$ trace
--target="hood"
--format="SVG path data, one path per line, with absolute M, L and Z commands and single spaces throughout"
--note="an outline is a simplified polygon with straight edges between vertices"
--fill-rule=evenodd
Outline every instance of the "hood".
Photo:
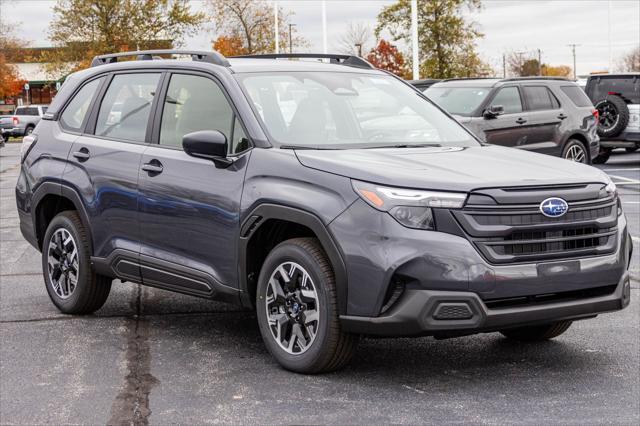
M 604 183 L 608 181 L 604 173 L 592 167 L 547 155 L 528 152 L 518 149 L 495 146 L 478 146 L 466 148 L 453 147 L 431 148 L 403 148 L 336 150 L 295 150 L 299 160 L 304 166 L 359 180 L 391 186 L 438 190 L 462 191 L 467 192 L 479 188 L 591 183 Z

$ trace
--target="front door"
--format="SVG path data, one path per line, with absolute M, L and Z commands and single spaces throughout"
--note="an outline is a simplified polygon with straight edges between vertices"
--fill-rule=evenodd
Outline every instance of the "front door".
M 141 239 L 141 268 L 143 280 L 145 284 L 208 297 L 234 294 L 237 287 L 237 243 L 239 228 L 239 209 L 244 177 L 250 153 L 244 131 L 240 122 L 217 81 L 205 75 L 176 73 L 171 75 L 161 107 L 158 143 L 150 145 L 144 152 L 141 163 L 139 207 Z M 182 136 L 199 130 L 219 130 L 225 135 L 236 161 L 225 167 L 208 160 L 187 155 L 182 148 Z
M 87 131 L 76 140 L 69 156 L 69 165 L 65 173 L 65 180 L 78 183 L 78 190 L 84 199 L 91 218 L 94 256 L 105 258 L 118 253 L 131 260 L 119 262 L 116 266 L 120 275 L 139 281 L 140 275 L 135 262 L 139 252 L 138 205 L 138 179 L 141 157 L 146 145 L 147 124 L 161 73 L 146 73 L 118 74 L 113 76 L 98 107 L 96 115 L 89 124 Z
M 491 101 L 490 105 L 503 107 L 505 113 L 493 118 L 482 118 L 482 123 L 479 123 L 484 130 L 486 142 L 491 144 L 509 147 L 520 147 L 526 144 L 528 140 L 529 119 L 528 114 L 524 111 L 523 104 L 519 90 L 517 86 L 506 86 L 498 90 Z

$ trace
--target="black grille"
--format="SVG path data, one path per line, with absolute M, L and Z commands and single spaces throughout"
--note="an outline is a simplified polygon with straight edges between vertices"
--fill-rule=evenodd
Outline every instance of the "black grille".
M 523 198 L 522 193 L 504 191 L 502 203 L 469 205 L 460 211 L 454 211 L 454 215 L 478 250 L 492 263 L 506 263 L 569 258 L 577 256 L 605 254 L 612 252 L 615 248 L 617 231 L 617 199 L 606 195 L 593 199 L 569 201 L 569 210 L 564 216 L 557 218 L 544 216 L 539 210 L 539 204 L 544 198 L 557 195 L 553 193 L 542 194 L 532 204 L 517 204 L 509 203 L 508 196 L 512 194 L 519 199 Z

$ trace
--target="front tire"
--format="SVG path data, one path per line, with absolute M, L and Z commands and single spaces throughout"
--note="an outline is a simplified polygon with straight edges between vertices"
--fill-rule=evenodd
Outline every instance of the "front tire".
M 334 274 L 326 255 L 316 238 L 296 238 L 284 242 L 275 247 L 267 257 L 263 265 L 259 278 L 256 295 L 257 317 L 261 334 L 267 348 L 274 358 L 285 368 L 295 372 L 309 374 L 328 372 L 340 369 L 349 362 L 356 350 L 358 336 L 342 332 L 338 316 L 337 294 Z
M 96 274 L 91 268 L 90 255 L 90 242 L 89 237 L 76 211 L 64 211 L 53 218 L 48 227 L 44 237 L 42 251 L 42 266 L 47 291 L 54 305 L 62 312 L 68 314 L 89 314 L 101 308 L 109 296 L 112 279 L 107 277 Z
M 570 321 L 562 321 L 554 323 L 536 326 L 530 326 L 504 330 L 500 333 L 509 339 L 521 341 L 526 341 L 531 342 L 548 340 L 556 337 L 564 333 L 571 326 L 572 322 Z

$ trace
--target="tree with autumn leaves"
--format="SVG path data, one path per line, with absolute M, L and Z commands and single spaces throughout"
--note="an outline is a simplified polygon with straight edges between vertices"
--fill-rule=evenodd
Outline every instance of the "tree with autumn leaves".
M 410 70 L 403 54 L 399 51 L 397 47 L 384 39 L 380 39 L 377 45 L 370 51 L 365 59 L 377 68 L 386 70 L 402 78 L 406 79 L 410 78 Z
M 49 64 L 49 70 L 62 74 L 78 69 L 86 68 L 94 56 L 107 53 L 144 49 L 170 48 L 180 45 L 184 37 L 194 34 L 206 19 L 205 13 L 191 11 L 189 0 L 58 0 L 53 8 L 54 16 L 49 32 L 49 39 L 56 48 L 42 61 Z
M 23 89 L 25 81 L 20 78 L 18 71 L 14 66 L 7 62 L 6 52 L 17 48 L 23 44 L 14 36 L 11 28 L 0 20 L 0 99 L 3 99 L 19 95 Z
M 249 54 L 274 53 L 275 49 L 274 22 L 274 13 L 273 8 L 268 2 L 251 0 L 209 0 L 208 4 L 218 37 L 213 43 L 213 48 L 226 56 L 233 56 Z M 289 51 L 289 26 L 291 14 L 286 12 L 280 7 L 278 11 L 279 46 L 282 51 Z M 308 42 L 298 35 L 294 26 L 291 30 L 291 43 L 293 48 L 302 48 L 308 46 Z
M 474 23 L 464 18 L 463 9 L 476 10 L 481 7 L 481 0 L 419 0 L 418 5 L 418 41 L 420 53 L 420 75 L 436 78 L 471 77 L 492 74 L 490 67 L 481 60 L 476 50 L 476 41 L 483 36 Z M 384 29 L 390 33 L 394 41 L 403 40 L 407 45 L 411 45 L 411 0 L 399 0 L 393 4 L 384 7 L 378 15 L 378 24 L 375 31 L 378 37 Z

